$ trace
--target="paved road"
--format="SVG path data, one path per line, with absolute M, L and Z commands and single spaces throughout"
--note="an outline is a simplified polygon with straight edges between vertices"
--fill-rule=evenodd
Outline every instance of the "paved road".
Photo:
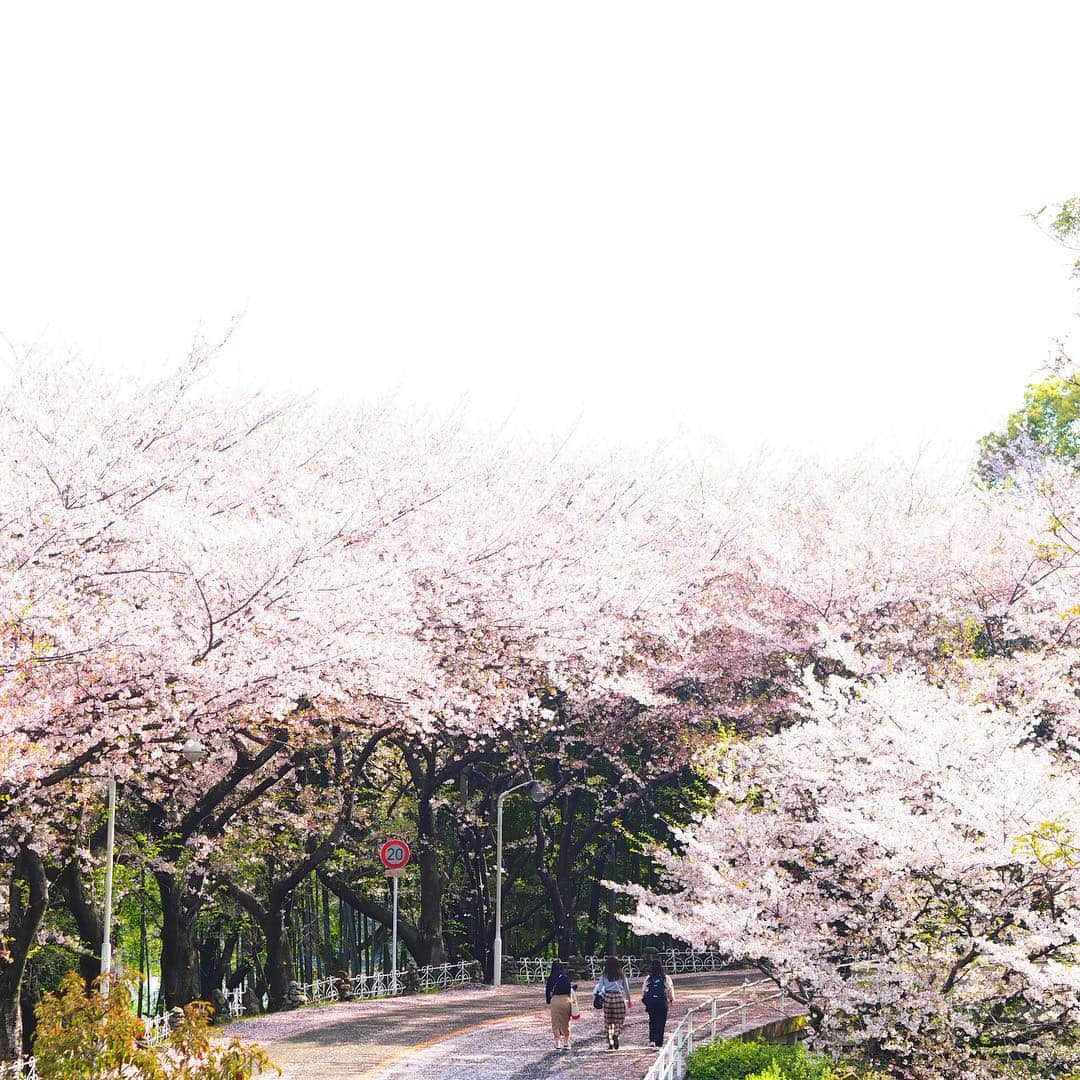
M 555 1053 L 541 986 L 460 989 L 433 994 L 313 1007 L 230 1024 L 226 1032 L 259 1042 L 294 1080 L 519 1080 L 575 1080 L 603 1076 L 608 1080 L 640 1080 L 656 1054 L 647 1048 L 647 1021 L 639 1001 L 631 1008 L 619 1053 L 607 1052 L 599 1013 L 593 1011 L 587 994 L 582 992 L 582 1020 L 575 1025 L 574 1050 Z M 673 1026 L 688 1008 L 744 981 L 741 972 L 676 976 L 676 1000 L 668 1026 Z

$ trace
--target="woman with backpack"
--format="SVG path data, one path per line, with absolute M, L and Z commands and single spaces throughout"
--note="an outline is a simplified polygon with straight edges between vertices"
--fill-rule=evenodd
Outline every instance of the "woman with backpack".
M 672 982 L 658 957 L 653 959 L 651 974 L 644 980 L 642 1001 L 649 1017 L 649 1045 L 658 1049 L 663 1045 L 665 1028 L 670 1005 L 674 1002 L 674 990 Z
M 570 1049 L 570 1024 L 574 995 L 565 964 L 561 959 L 554 959 L 546 985 L 546 998 L 550 1008 L 550 1015 L 556 1050 Z
M 621 963 L 616 956 L 608 956 L 605 961 L 604 972 L 594 991 L 594 1005 L 598 1008 L 602 1007 L 609 1050 L 619 1050 L 619 1035 L 625 1022 L 627 1012 L 631 1003 L 631 995 L 628 981 Z

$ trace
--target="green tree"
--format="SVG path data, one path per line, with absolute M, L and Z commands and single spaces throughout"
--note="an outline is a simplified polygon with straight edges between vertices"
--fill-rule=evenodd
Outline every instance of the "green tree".
M 1050 457 L 1074 462 L 1080 455 L 1080 424 L 1075 423 L 1080 415 L 1080 378 L 1059 341 L 1050 377 L 1027 387 L 1023 405 L 1009 416 L 1002 429 L 985 435 L 979 442 L 977 471 L 982 480 L 992 485 L 1003 483 L 1019 469 Z M 1045 206 L 1031 215 L 1032 220 L 1050 237 L 1067 250 L 1080 253 L 1080 197 L 1072 197 L 1060 203 Z M 1073 263 L 1072 276 L 1080 278 L 1080 256 Z
M 986 483 L 998 484 L 1025 463 L 1048 457 L 1072 461 L 1080 456 L 1080 379 L 1070 374 L 1059 374 L 1029 386 L 1026 391 L 1023 406 L 1008 417 L 1002 429 L 984 436 L 979 442 L 978 473 Z
M 1073 197 L 1065 200 L 1059 204 L 1054 204 L 1044 207 L 1032 216 L 1036 223 L 1050 236 L 1067 249 L 1080 252 L 1080 197 Z M 1080 257 L 1073 264 L 1073 276 L 1080 276 Z

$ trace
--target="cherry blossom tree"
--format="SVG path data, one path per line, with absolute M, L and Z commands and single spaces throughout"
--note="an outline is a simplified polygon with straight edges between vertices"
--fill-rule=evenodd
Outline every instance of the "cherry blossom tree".
M 44 881 L 28 910 L 11 911 L 11 940 L 24 955 L 44 907 L 49 874 L 64 874 L 68 899 L 81 893 L 72 868 L 80 811 L 112 774 L 159 849 L 154 871 L 163 900 L 166 996 L 181 1003 L 197 991 L 191 934 L 205 893 L 207 853 L 233 819 L 311 758 L 333 722 L 393 733 L 419 794 L 419 863 L 427 869 L 432 911 L 441 904 L 427 811 L 436 790 L 462 762 L 489 750 L 509 732 L 540 721 L 540 689 L 586 677 L 606 692 L 627 681 L 627 659 L 642 636 L 669 634 L 711 538 L 704 515 L 671 497 L 672 469 L 658 457 L 630 463 L 595 455 L 562 461 L 559 447 L 525 447 L 445 418 L 411 416 L 383 405 L 345 411 L 219 393 L 206 379 L 207 358 L 199 353 L 181 370 L 156 385 L 126 384 L 74 363 L 26 363 L 7 387 L 0 417 L 6 484 L 0 505 L 5 572 L 0 589 L 5 618 L 4 841 L 12 873 Z M 178 750 L 194 735 L 210 756 L 197 770 L 179 763 Z M 428 765 L 428 746 L 437 740 L 453 750 Z M 16 976 L 4 984 L 11 1009 L 19 987 Z
M 25 365 L 6 386 L 0 410 L 0 452 L 6 483 L 0 487 L 0 606 L 4 614 L 0 681 L 3 795 L 0 838 L 11 880 L 0 984 L 5 1056 L 18 1049 L 18 984 L 48 897 L 49 864 L 58 870 L 72 858 L 71 837 L 78 808 L 109 774 L 166 798 L 177 791 L 176 752 L 194 733 L 218 753 L 199 797 L 232 784 L 238 760 L 265 764 L 283 745 L 271 734 L 301 698 L 342 700 L 345 683 L 353 706 L 358 675 L 375 651 L 371 608 L 327 605 L 326 598 L 349 587 L 342 575 L 359 569 L 325 557 L 332 545 L 343 548 L 347 505 L 334 517 L 316 497 L 323 489 L 317 468 L 298 455 L 308 428 L 296 408 L 260 400 L 216 397 L 199 384 L 206 358 L 200 356 L 161 384 L 130 387 L 73 363 Z M 382 613 L 386 640 L 407 656 L 408 650 Z
M 961 1066 L 1001 1053 L 1053 1058 L 1061 1051 L 1054 1037 L 1073 1028 L 1080 1014 L 1077 944 L 1080 939 L 1080 865 L 1077 843 L 1080 773 L 1031 743 L 1032 718 L 973 703 L 907 672 L 858 684 L 833 678 L 822 687 L 810 677 L 805 684 L 806 720 L 773 737 L 735 746 L 729 755 L 715 812 L 681 835 L 683 851 L 668 860 L 671 893 L 640 897 L 634 924 L 640 931 L 669 933 L 698 945 L 709 944 L 756 965 L 808 1011 L 818 1039 L 838 1046 L 849 1040 L 868 1043 L 878 1058 L 918 1075 L 957 1075 Z

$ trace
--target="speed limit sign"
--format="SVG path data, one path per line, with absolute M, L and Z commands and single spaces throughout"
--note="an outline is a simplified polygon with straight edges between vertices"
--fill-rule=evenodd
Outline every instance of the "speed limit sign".
M 379 853 L 381 861 L 386 869 L 386 875 L 392 882 L 392 942 L 391 955 L 392 959 L 391 978 L 392 993 L 396 993 L 398 988 L 397 973 L 398 879 L 403 876 L 411 854 L 409 845 L 405 841 L 398 839 L 389 839 L 382 844 Z
M 400 874 L 409 863 L 411 852 L 409 846 L 404 840 L 392 839 L 387 841 L 380 847 L 380 858 L 389 875 Z

